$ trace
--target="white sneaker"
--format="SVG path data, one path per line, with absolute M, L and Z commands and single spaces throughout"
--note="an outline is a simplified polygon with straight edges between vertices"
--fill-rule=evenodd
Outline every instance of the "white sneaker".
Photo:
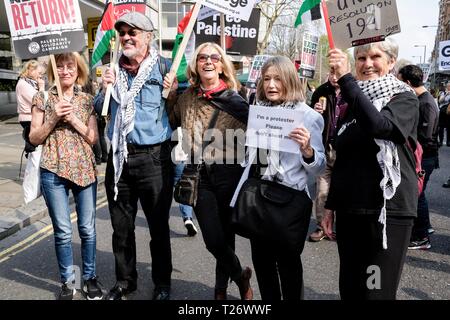
M 191 219 L 186 219 L 184 222 L 184 224 L 187 230 L 187 235 L 193 237 L 191 236 L 195 236 L 197 234 L 197 230 L 194 224 Z

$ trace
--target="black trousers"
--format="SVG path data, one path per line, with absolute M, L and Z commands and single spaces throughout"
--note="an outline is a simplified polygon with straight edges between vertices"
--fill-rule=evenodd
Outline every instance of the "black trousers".
M 138 208 L 139 199 L 149 226 L 151 239 L 150 244 L 150 250 L 152 261 L 152 278 L 156 287 L 169 287 L 171 283 L 172 261 L 169 222 L 169 213 L 172 200 L 173 178 L 170 154 L 171 149 L 168 141 L 160 145 L 141 149 L 129 150 L 128 161 L 124 163 L 121 176 L 117 185 L 118 189 L 117 200 L 114 200 L 114 172 L 112 160 L 112 153 L 110 152 L 106 170 L 105 184 L 113 230 L 112 242 L 115 259 L 115 267 L 117 283 L 122 287 L 133 289 L 137 286 L 135 220 Z
M 382 249 L 382 224 L 378 222 L 379 214 L 350 214 L 344 211 L 336 211 L 336 229 L 338 249 L 340 260 L 339 287 L 341 299 L 346 300 L 396 300 L 396 294 L 400 280 L 413 224 L 413 217 L 387 217 L 387 250 Z
M 299 225 L 298 232 L 302 241 L 295 246 L 278 244 L 276 241 L 268 239 L 250 239 L 251 245 L 252 259 L 262 300 L 269 300 L 273 301 L 278 300 L 302 300 L 304 295 L 303 276 L 303 271 L 301 257 L 307 235 L 311 214 L 311 202 L 308 198 L 309 204 L 304 208 L 299 208 L 299 217 L 300 221 Z
M 207 250 L 216 258 L 216 279 L 215 288 L 223 289 L 227 288 L 229 279 L 236 281 L 240 278 L 242 271 L 242 267 L 239 260 L 234 251 L 235 247 L 235 235 L 231 228 L 231 217 L 232 209 L 229 205 L 232 197 L 242 173 L 243 169 L 240 165 L 214 164 L 207 167 L 203 165 L 200 172 L 201 176 L 199 186 L 197 203 L 194 210 Z

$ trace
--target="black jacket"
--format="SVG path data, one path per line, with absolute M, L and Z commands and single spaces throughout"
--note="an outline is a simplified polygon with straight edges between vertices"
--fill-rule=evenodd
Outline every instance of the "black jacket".
M 328 80 L 327 82 L 319 86 L 314 92 L 311 99 L 311 107 L 314 108 L 314 104 L 318 102 L 320 97 L 324 96 L 327 101 L 326 110 L 322 115 L 324 119 L 324 129 L 322 135 L 322 140 L 325 147 L 327 149 L 330 142 L 330 119 L 333 119 L 335 116 L 335 112 L 337 100 L 336 96 L 335 89 Z

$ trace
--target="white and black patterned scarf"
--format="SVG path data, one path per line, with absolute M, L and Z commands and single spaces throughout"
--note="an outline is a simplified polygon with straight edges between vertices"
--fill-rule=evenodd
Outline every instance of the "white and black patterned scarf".
M 377 159 L 383 174 L 383 178 L 380 183 L 383 194 L 384 203 L 379 218 L 379 222 L 383 224 L 383 248 L 387 250 L 386 221 L 386 200 L 390 200 L 395 194 L 397 188 L 401 181 L 400 163 L 396 145 L 391 141 L 378 139 L 374 139 L 380 150 L 377 154 Z M 391 74 L 389 74 L 374 80 L 360 81 L 357 82 L 363 92 L 369 99 L 377 109 L 379 111 L 387 105 L 394 95 L 404 92 L 415 92 L 407 84 L 399 80 Z
M 115 72 L 118 76 L 112 95 L 114 99 L 119 105 L 116 116 L 111 144 L 113 153 L 114 177 L 114 181 L 115 201 L 118 193 L 117 184 L 121 175 L 124 161 L 127 161 L 128 154 L 126 137 L 134 128 L 134 120 L 136 108 L 134 99 L 138 94 L 146 81 L 158 59 L 158 52 L 152 47 L 148 56 L 142 61 L 137 74 L 131 84 L 130 89 L 128 86 L 128 74 L 125 69 L 121 68 Z
M 20 79 L 22 79 L 33 87 L 35 90 L 39 91 L 39 89 L 38 82 L 36 80 L 26 77 L 20 77 Z

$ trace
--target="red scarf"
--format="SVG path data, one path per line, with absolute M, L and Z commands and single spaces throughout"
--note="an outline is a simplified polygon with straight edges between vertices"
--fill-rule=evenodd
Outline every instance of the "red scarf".
M 129 59 L 124 55 L 122 55 L 119 60 L 119 66 L 124 69 L 132 76 L 136 76 L 139 70 L 140 64 L 134 65 L 136 66 L 131 65 Z M 149 51 L 147 51 L 146 56 L 144 57 L 144 61 L 145 59 L 149 55 Z
M 199 86 L 198 92 L 198 96 L 201 96 L 208 100 L 209 100 L 213 99 L 212 94 L 226 90 L 228 87 L 226 83 L 221 79 L 219 79 L 219 84 L 217 87 L 210 90 L 204 90 L 200 87 Z

